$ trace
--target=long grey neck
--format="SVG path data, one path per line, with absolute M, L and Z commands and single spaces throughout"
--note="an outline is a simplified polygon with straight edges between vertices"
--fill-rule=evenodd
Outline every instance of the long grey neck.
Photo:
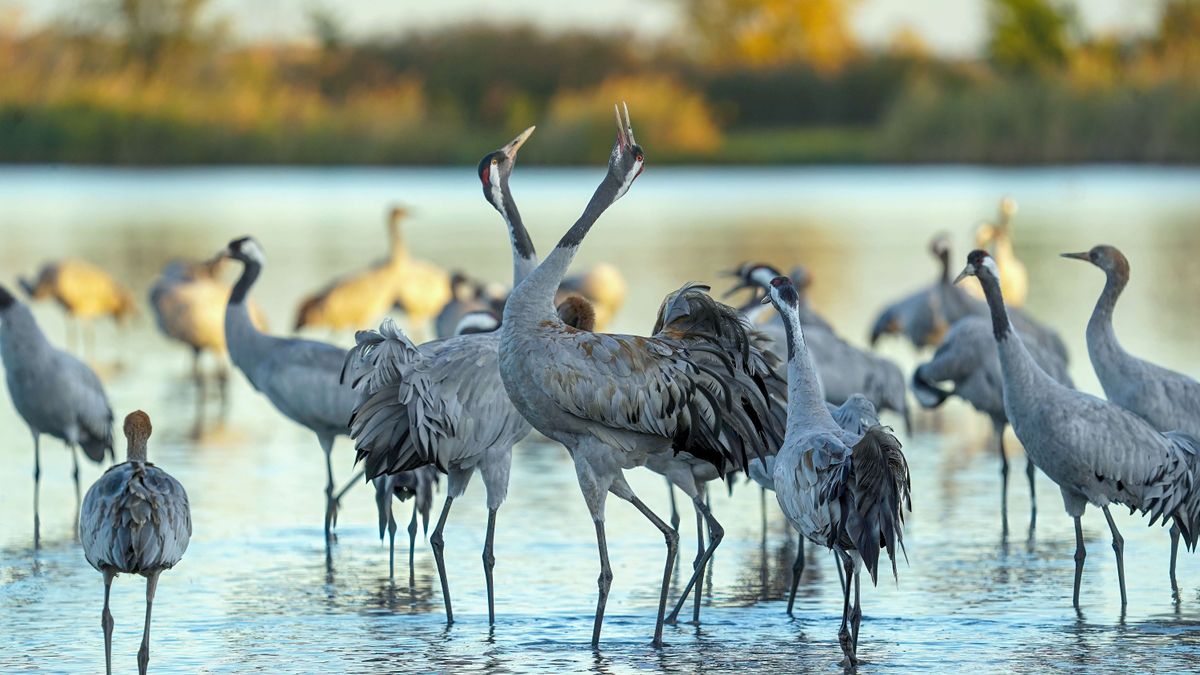
M 231 360 L 248 375 L 268 350 L 270 338 L 259 331 L 252 321 L 247 304 L 247 294 L 261 272 L 261 265 L 254 262 L 245 262 L 242 274 L 235 285 L 226 308 L 225 321 L 225 334 L 227 346 Z
M 1126 284 L 1126 280 L 1110 272 L 1103 291 L 1098 299 L 1087 327 L 1087 341 L 1090 355 L 1094 364 L 1110 365 L 1114 360 L 1127 356 L 1117 340 L 1113 324 L 1113 315 L 1116 303 Z
M 509 189 L 507 177 L 503 177 L 501 184 L 501 190 L 504 197 L 503 208 L 500 212 L 506 223 L 509 232 L 513 261 L 513 284 L 514 288 L 522 283 L 527 276 L 538 266 L 538 260 L 535 248 L 522 220 L 520 213 Z
M 610 171 L 596 190 L 581 216 L 562 238 L 552 252 L 515 288 L 506 306 L 504 323 L 508 322 L 510 311 L 515 318 L 518 311 L 525 313 L 532 312 L 542 318 L 559 321 L 553 305 L 554 296 L 584 238 L 601 215 L 620 195 L 616 179 Z
M 794 419 L 798 419 L 808 424 L 816 423 L 836 425 L 825 404 L 820 381 L 805 342 L 801 325 L 797 311 L 793 307 L 781 312 L 788 340 L 788 413 L 789 423 Z
M 7 369 L 19 368 L 23 363 L 33 363 L 29 359 L 38 353 L 54 349 L 45 337 L 28 306 L 19 302 L 13 302 L 9 307 L 0 312 L 0 348 L 3 352 L 3 358 Z
M 1055 380 L 1045 373 L 1032 357 L 1010 323 L 998 279 L 989 273 L 978 277 L 988 305 L 993 327 L 993 334 L 997 344 L 1004 382 L 1004 395 L 1007 409 L 1010 400 L 1043 391 L 1047 388 L 1062 387 Z

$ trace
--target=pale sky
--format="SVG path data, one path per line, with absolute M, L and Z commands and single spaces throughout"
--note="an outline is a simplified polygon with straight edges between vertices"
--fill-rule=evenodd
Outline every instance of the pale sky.
M 324 7 L 340 18 L 348 33 L 355 35 L 391 34 L 463 22 L 532 23 L 550 30 L 599 28 L 629 30 L 651 39 L 679 30 L 678 2 L 666 0 L 210 0 L 208 16 L 229 18 L 238 36 L 250 40 L 264 39 L 287 40 L 302 39 L 309 35 L 308 13 L 312 7 Z M 863 42 L 884 45 L 897 30 L 907 26 L 916 31 L 934 50 L 947 55 L 971 55 L 978 52 L 985 34 L 986 0 L 862 0 L 853 16 L 853 24 Z M 1156 0 L 1075 0 L 1085 28 L 1094 33 L 1128 34 L 1144 31 L 1153 25 L 1160 5 Z M 35 25 L 56 16 L 84 13 L 89 2 L 78 0 L 0 0 L 0 20 L 19 14 L 23 25 Z

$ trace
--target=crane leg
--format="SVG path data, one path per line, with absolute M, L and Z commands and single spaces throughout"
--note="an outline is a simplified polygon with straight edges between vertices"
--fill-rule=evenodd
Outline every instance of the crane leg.
M 1120 589 L 1122 611 L 1127 606 L 1127 601 L 1123 555 L 1124 541 L 1122 536 L 1119 532 L 1114 520 L 1111 515 L 1109 508 L 1106 505 L 1103 510 L 1113 537 L 1112 544 L 1116 559 Z
M 844 573 L 843 593 L 844 599 L 842 620 L 839 632 L 839 643 L 845 657 L 844 666 L 853 666 L 857 664 L 854 648 L 852 634 L 849 626 L 851 611 L 851 591 L 854 581 L 854 563 L 850 556 L 839 548 L 837 550 L 840 566 Z
M 1036 529 L 1037 509 L 1035 482 L 1035 477 L 1036 467 L 1030 458 L 1027 457 L 1025 472 L 1028 480 L 1030 495 L 1031 508 L 1029 529 L 1031 534 Z
M 1001 462 L 1002 494 L 1001 502 L 1002 522 L 1002 534 L 1006 539 L 1009 532 L 1007 513 L 1007 489 L 1009 473 L 1009 466 L 1005 450 L 1004 442 L 1003 427 L 1000 427 L 997 432 L 999 453 Z
M 693 501 L 698 515 L 697 521 L 699 530 L 701 516 L 708 523 L 709 546 L 701 551 L 694 565 L 694 572 L 667 621 L 672 624 L 676 622 L 678 615 L 693 585 L 697 586 L 696 602 L 694 606 L 693 619 L 694 624 L 699 622 L 699 609 L 700 589 L 706 567 L 716 549 L 723 539 L 724 531 L 722 527 L 712 514 L 710 509 L 698 495 Z M 703 542 L 702 530 L 698 534 Z
M 318 439 L 325 457 L 327 473 L 327 480 L 325 492 L 326 500 L 326 504 L 324 530 L 327 548 L 332 538 L 332 526 L 334 502 L 333 497 L 334 485 L 331 458 L 334 437 L 322 434 L 318 438 Z
M 794 617 L 793 612 L 794 603 L 799 583 L 806 565 L 805 552 L 805 541 L 804 536 L 797 533 L 797 554 L 792 567 L 792 572 L 787 609 L 787 614 Z
M 1074 522 L 1076 541 L 1076 550 L 1074 555 L 1075 567 L 1073 594 L 1073 605 L 1076 610 L 1079 610 L 1079 600 L 1081 580 L 1084 563 L 1086 556 L 1086 551 L 1084 546 L 1080 516 L 1073 516 Z
M 358 484 L 365 474 L 365 467 L 354 474 L 341 489 L 337 491 L 332 500 L 332 518 L 331 527 L 336 529 L 338 513 L 340 509 L 340 501 L 354 486 Z
M 860 593 L 861 573 L 854 576 L 854 603 L 851 615 L 851 622 L 853 651 L 856 656 L 857 653 L 859 631 L 862 615 L 860 600 Z
M 152 606 L 154 598 L 159 572 L 155 572 L 147 577 L 146 594 L 146 605 L 145 622 L 142 642 L 138 654 L 139 675 L 146 675 L 148 667 L 150 648 L 149 644 Z
M 703 578 L 696 579 L 701 570 L 705 552 L 705 525 L 703 513 L 698 506 L 694 504 L 695 510 L 697 534 L 697 552 L 693 562 L 693 576 L 685 588 L 678 601 L 665 621 L 673 626 L 677 621 L 679 613 L 688 596 L 689 591 L 695 586 L 694 616 L 693 622 L 698 624 L 699 608 L 702 598 Z
M 488 522 L 483 553 L 482 557 L 485 574 L 486 589 L 487 593 L 489 626 L 494 625 L 494 588 L 493 569 L 495 565 L 495 559 L 493 549 L 496 519 L 498 509 L 489 508 Z
M 387 512 L 387 529 L 389 537 L 389 581 L 394 581 L 394 564 L 395 542 L 395 537 L 398 526 L 394 516 L 392 500 L 392 495 L 388 494 L 386 497 L 388 501 Z
M 598 600 L 595 615 L 592 639 L 593 648 L 598 647 L 603 620 L 607 601 L 613 578 L 607 547 L 603 515 L 593 514 L 595 526 L 601 566 L 601 570 L 598 580 Z
M 1177 525 L 1173 525 L 1170 529 L 1171 545 L 1171 549 L 1169 571 L 1170 580 L 1174 603 L 1180 603 L 1180 596 L 1176 576 L 1176 565 L 1180 535 L 1180 531 Z
M 414 499 L 413 513 L 408 528 L 409 540 L 410 544 L 409 551 L 409 589 L 415 588 L 415 548 L 418 518 L 418 508 L 416 500 Z
M 678 532 L 681 521 L 681 517 L 677 507 L 675 495 L 674 487 L 670 480 L 671 479 L 666 479 L 668 490 L 669 501 L 671 513 L 670 518 L 670 522 L 673 530 Z
M 447 618 L 447 624 L 453 624 L 453 613 L 444 560 L 444 544 L 443 531 L 454 497 L 447 495 L 441 514 L 430 538 L 431 545 L 438 570 Z
M 657 619 L 653 646 L 662 647 L 662 635 L 671 574 L 677 552 L 679 535 L 671 527 L 655 514 L 638 498 L 630 493 L 630 502 L 663 533 L 666 540 L 667 552 L 662 585 L 660 595 Z M 683 596 L 687 595 L 686 589 Z
M 35 483 L 34 492 L 34 546 L 36 550 L 40 545 L 40 515 L 39 511 L 40 483 L 41 470 L 40 463 L 40 435 L 35 432 L 33 438 L 35 449 L 35 465 L 33 474 Z
M 78 457 L 78 449 L 69 445 L 69 450 L 72 456 L 73 464 L 73 473 L 76 501 L 74 524 L 75 539 L 78 541 L 79 517 L 81 506 L 81 490 L 80 471 Z
M 111 586 L 115 573 L 104 571 L 105 596 L 101 622 L 105 643 L 106 674 L 111 675 L 112 635 L 114 625 L 114 621 L 109 608 L 109 602 Z

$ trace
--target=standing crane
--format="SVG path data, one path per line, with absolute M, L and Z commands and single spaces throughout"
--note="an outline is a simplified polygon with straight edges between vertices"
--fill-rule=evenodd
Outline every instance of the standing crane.
M 40 437 L 47 434 L 63 441 L 72 455 L 77 514 L 81 491 L 78 458 L 75 449 L 80 448 L 89 459 L 100 464 L 106 455 L 113 456 L 112 428 L 113 414 L 103 387 L 95 373 L 79 359 L 53 347 L 41 331 L 28 307 L 19 301 L 4 287 L 0 285 L 0 360 L 4 362 L 6 382 L 13 404 L 32 434 L 35 453 L 34 480 L 34 547 L 40 544 L 40 522 L 39 503 L 41 468 L 40 455 Z
M 812 542 L 833 550 L 841 571 L 844 601 L 839 640 L 848 668 L 855 665 L 861 616 L 859 570 L 863 565 L 876 583 L 881 549 L 886 550 L 895 577 L 897 549 L 903 550 L 903 512 L 910 509 L 911 484 L 908 467 L 898 441 L 882 426 L 872 426 L 861 435 L 848 432 L 836 423 L 825 404 L 806 344 L 798 313 L 798 296 L 790 279 L 782 276 L 773 279 L 766 299 L 782 314 L 788 335 L 788 414 L 786 439 L 775 460 L 773 480 L 778 502 L 793 526 Z M 855 598 L 851 605 L 851 587 Z
M 253 322 L 247 304 L 248 294 L 266 263 L 265 253 L 257 241 L 249 236 L 233 240 L 218 254 L 243 263 L 243 270 L 230 295 L 225 315 L 225 336 L 231 359 L 255 389 L 264 395 L 283 415 L 314 432 L 325 456 L 327 475 L 324 531 L 327 547 L 331 539 L 340 499 L 355 482 L 357 477 L 351 479 L 345 488 L 335 494 L 331 455 L 335 437 L 350 434 L 348 425 L 356 398 L 355 392 L 341 383 L 341 374 L 347 351 L 335 346 L 306 339 L 274 337 L 260 332 Z
M 131 294 L 105 271 L 92 263 L 77 259 L 65 259 L 44 264 L 34 279 L 20 278 L 19 283 L 32 300 L 55 299 L 67 313 L 73 325 L 78 326 L 76 332 L 82 336 L 85 327 L 79 326 L 80 322 L 87 323 L 87 333 L 92 334 L 91 322 L 97 318 L 111 317 L 120 324 L 136 313 L 136 307 Z M 94 350 L 94 334 L 88 341 Z
M 960 320 L 953 325 L 930 360 L 917 367 L 912 377 L 912 389 L 919 403 L 926 408 L 938 408 L 950 395 L 961 398 L 990 419 L 997 442 L 1001 466 L 1002 488 L 1002 531 L 1006 536 L 1009 530 L 1007 514 L 1007 491 L 1009 468 L 1004 442 L 1004 432 L 1009 422 L 1004 408 L 1003 379 L 999 358 L 991 332 L 991 321 L 985 317 L 970 316 Z M 1032 357 L 1047 374 L 1066 387 L 1074 388 L 1066 364 L 1058 355 L 1032 342 L 1027 347 Z M 1030 532 L 1036 526 L 1035 463 L 1028 455 L 1025 470 L 1029 486 L 1031 503 Z M 953 386 L 949 390 L 939 387 L 941 382 L 948 382 Z
M 660 645 L 671 572 L 678 547 L 678 534 L 637 497 L 623 476 L 623 470 L 646 464 L 650 456 L 683 450 L 722 469 L 738 452 L 760 454 L 764 420 L 755 420 L 727 381 L 727 374 L 700 363 L 694 355 L 702 346 L 679 340 L 577 331 L 560 320 L 553 305 L 556 292 L 582 242 L 600 215 L 627 191 L 644 168 L 644 152 L 636 143 L 626 110 L 624 121 L 617 111 L 618 131 L 606 174 L 579 219 L 561 239 L 551 254 L 514 289 L 505 307 L 500 332 L 500 372 L 509 397 L 525 419 L 546 436 L 563 444 L 572 455 L 580 487 L 595 526 L 601 566 L 592 643 L 598 645 L 612 576 L 604 523 L 604 504 L 608 492 L 631 503 L 663 534 L 667 548 L 653 644 Z M 708 347 L 720 353 L 720 344 Z M 746 457 L 736 458 L 745 467 Z
M 112 636 L 114 621 L 108 606 L 112 581 L 119 573 L 140 574 L 146 578 L 146 611 L 142 642 L 138 654 L 139 674 L 145 675 L 148 668 L 151 613 L 159 575 L 179 562 L 187 549 L 193 531 L 188 497 L 182 485 L 170 475 L 147 460 L 147 442 L 152 430 L 150 418 L 139 409 L 125 417 L 124 432 L 128 443 L 126 461 L 110 468 L 89 488 L 81 510 L 79 535 L 87 562 L 104 575 L 105 597 L 102 620 L 105 643 L 106 674 L 112 674 Z
M 498 509 L 506 499 L 512 446 L 529 434 L 530 426 L 512 405 L 500 379 L 498 360 L 500 336 L 494 332 L 468 333 L 415 346 L 389 318 L 376 330 L 358 332 L 356 345 L 345 358 L 347 378 L 359 395 L 351 420 L 351 436 L 355 441 L 358 460 L 363 461 L 368 478 L 432 466 L 447 474 L 447 496 L 430 539 L 438 571 L 448 623 L 453 623 L 453 612 L 445 566 L 443 532 L 452 503 L 463 494 L 472 475 L 480 472 L 487 494 L 488 520 L 483 556 L 490 625 L 494 623 L 493 547 Z M 532 126 L 503 147 L 483 157 L 477 169 L 485 199 L 500 213 L 508 228 L 512 252 L 514 281 L 518 283 L 537 265 L 536 254 L 508 186 L 518 151 L 534 131 Z
M 1123 553 L 1124 543 L 1108 508 L 1114 502 L 1151 515 L 1150 523 L 1173 521 L 1192 550 L 1200 533 L 1200 492 L 1192 488 L 1200 478 L 1200 441 L 1182 432 L 1160 433 L 1146 421 L 1118 405 L 1064 386 L 1045 373 L 1032 358 L 1019 332 L 1014 330 L 1004 303 L 996 263 L 984 250 L 970 252 L 959 279 L 971 276 L 978 278 L 987 298 L 1003 373 L 1005 410 L 1010 423 L 1035 464 L 1061 488 L 1066 512 L 1074 519 L 1076 542 L 1073 605 L 1078 611 L 1081 576 L 1086 553 L 1083 541 L 1081 519 L 1087 503 L 1102 509 L 1113 537 L 1122 607 L 1127 606 Z
M 1126 351 L 1117 340 L 1113 323 L 1113 314 L 1118 298 L 1129 281 L 1130 267 L 1127 259 L 1116 247 L 1101 245 L 1081 253 L 1065 253 L 1063 257 L 1087 261 L 1105 272 L 1106 283 L 1087 326 L 1086 336 L 1090 360 L 1108 400 L 1140 416 L 1160 431 L 1181 431 L 1200 439 L 1200 382 L 1187 376 L 1138 358 Z M 1176 576 L 1176 564 L 1180 531 L 1173 525 L 1170 531 L 1171 540 L 1170 581 L 1175 598 L 1180 598 Z
M 408 213 L 403 207 L 393 206 L 388 210 L 389 256 L 364 270 L 341 277 L 302 301 L 295 325 L 296 330 L 311 326 L 322 326 L 334 330 L 356 329 L 376 322 L 395 305 L 399 304 L 416 324 L 424 326 L 450 298 L 449 277 L 444 270 L 430 263 L 412 258 L 404 244 L 400 224 Z

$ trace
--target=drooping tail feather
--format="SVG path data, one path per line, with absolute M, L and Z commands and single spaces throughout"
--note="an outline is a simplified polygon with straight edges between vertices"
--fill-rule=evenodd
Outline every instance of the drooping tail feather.
M 897 548 L 904 554 L 903 539 L 904 510 L 911 510 L 911 485 L 908 467 L 899 442 L 888 428 L 877 425 L 870 428 L 852 449 L 851 462 L 851 474 L 847 484 L 849 501 L 846 516 L 846 530 L 870 574 L 873 583 L 877 583 L 877 569 L 881 549 L 885 550 L 892 564 L 893 578 L 897 576 L 896 561 Z
M 1180 466 L 1163 478 L 1167 484 L 1156 499 L 1145 508 L 1151 513 L 1150 525 L 1161 519 L 1164 523 L 1169 520 L 1178 527 L 1189 551 L 1194 551 L 1200 536 L 1200 440 L 1183 432 L 1173 431 L 1165 434 L 1180 454 Z

